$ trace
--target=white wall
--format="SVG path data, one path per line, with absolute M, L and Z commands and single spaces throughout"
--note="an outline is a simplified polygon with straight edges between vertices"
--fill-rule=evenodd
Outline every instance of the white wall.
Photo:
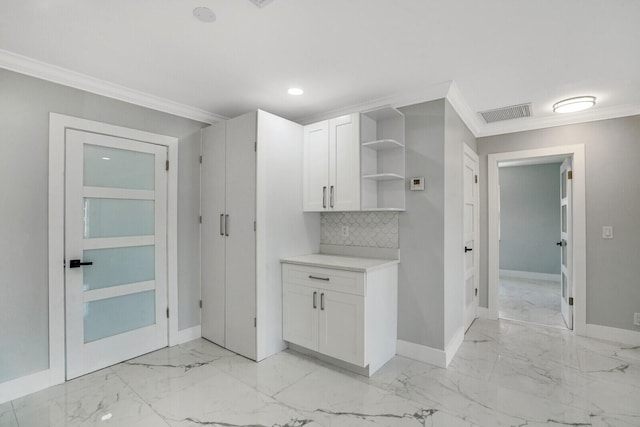
M 500 269 L 560 275 L 560 249 L 556 244 L 560 239 L 560 163 L 502 167 L 499 172 L 500 188 Z
M 53 112 L 178 137 L 191 134 L 199 129 L 203 124 L 15 73 L 0 68 L 0 295 L 0 383 L 48 368 L 48 276 L 47 230 L 48 153 L 49 113 Z M 194 256 L 193 247 L 187 244 L 179 255 L 179 260 Z M 184 219 L 184 209 L 192 209 L 188 203 L 179 207 L 179 216 Z M 189 183 L 182 180 L 179 184 L 179 193 L 185 192 Z M 187 283 L 191 280 L 179 277 L 179 283 Z M 184 224 L 180 223 L 179 230 L 184 230 Z
M 637 164 L 640 157 L 640 116 L 627 117 L 482 138 L 477 139 L 480 157 L 481 195 L 481 274 L 480 281 L 481 305 L 487 307 L 487 185 L 487 154 L 584 143 L 586 162 L 586 261 L 587 323 L 609 327 L 640 331 L 640 327 L 633 325 L 633 312 L 640 312 L 640 287 L 637 282 L 640 275 L 640 219 L 640 172 Z M 606 224 L 614 227 L 614 240 L 602 240 L 602 228 Z

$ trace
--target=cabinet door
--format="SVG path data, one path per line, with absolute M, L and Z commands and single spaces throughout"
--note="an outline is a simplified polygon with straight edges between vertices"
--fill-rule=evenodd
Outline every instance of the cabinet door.
M 360 366 L 366 366 L 364 355 L 364 321 L 365 317 L 364 308 L 364 297 L 336 292 L 322 290 L 320 294 L 319 310 L 319 333 L 318 352 Z
M 226 301 L 225 348 L 255 360 L 257 353 L 257 347 L 255 321 L 256 313 L 256 239 L 254 225 L 256 217 L 256 113 L 254 112 L 227 121 L 226 140 L 226 212 L 228 216 L 226 223 Z
M 326 210 L 328 206 L 329 188 L 329 181 L 328 177 L 329 169 L 329 121 L 322 121 L 304 127 L 303 164 L 303 211 L 322 211 Z
M 318 317 L 320 296 L 320 292 L 316 289 L 306 286 L 302 286 L 289 283 L 284 283 L 283 288 L 283 339 L 287 341 L 315 351 L 318 351 Z
M 330 120 L 329 129 L 330 164 L 329 169 L 329 198 L 328 202 L 330 210 L 349 211 L 360 210 L 360 117 L 357 113 L 339 117 Z
M 201 228 L 201 241 L 202 261 L 201 265 L 202 281 L 202 336 L 218 345 L 225 346 L 225 239 L 223 225 L 225 210 L 225 157 L 226 123 L 220 122 L 203 130 L 202 151 L 201 196 L 201 212 L 203 220 Z

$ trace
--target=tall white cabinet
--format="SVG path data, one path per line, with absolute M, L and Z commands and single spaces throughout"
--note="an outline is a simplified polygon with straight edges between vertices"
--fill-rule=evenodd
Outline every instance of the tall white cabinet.
M 291 177 L 301 175 L 303 126 L 259 110 L 203 129 L 201 201 L 202 225 L 201 231 L 202 263 L 202 337 L 246 357 L 258 361 L 285 348 L 282 338 L 282 316 L 280 259 L 285 256 L 318 251 L 319 244 L 319 219 L 304 215 L 300 209 L 302 194 L 301 183 Z
M 352 211 L 360 209 L 360 143 L 359 139 L 360 131 L 360 115 L 356 113 L 343 116 L 309 125 L 304 127 L 304 167 L 303 180 L 304 192 L 303 209 L 310 212 L 329 211 Z

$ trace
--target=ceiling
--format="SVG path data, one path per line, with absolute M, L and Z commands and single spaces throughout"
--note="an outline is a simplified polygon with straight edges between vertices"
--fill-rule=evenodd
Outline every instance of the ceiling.
M 133 89 L 142 103 L 146 95 L 160 106 L 164 101 L 184 107 L 186 117 L 191 110 L 210 113 L 209 118 L 232 117 L 259 107 L 303 124 L 336 112 L 383 104 L 399 105 L 436 98 L 440 92 L 449 93 L 454 106 L 477 136 L 640 113 L 640 0 L 449 0 L 275 0 L 261 8 L 246 0 L 4 0 L 0 1 L 0 44 L 5 68 L 20 70 L 31 60 L 56 66 L 56 73 L 73 72 L 78 82 L 89 75 L 94 85 Z M 487 125 L 477 112 L 531 101 L 534 116 Z M 596 95 L 598 105 L 585 113 L 558 115 L 551 112 L 553 102 L 579 95 Z M 210 7 L 218 18 L 211 24 L 196 20 L 191 11 L 198 6 Z M 296 98 L 287 94 L 288 87 L 304 87 L 305 94 Z

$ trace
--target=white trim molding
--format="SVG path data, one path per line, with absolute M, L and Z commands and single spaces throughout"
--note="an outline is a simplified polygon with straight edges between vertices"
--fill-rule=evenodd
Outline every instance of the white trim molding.
M 499 220 L 498 216 L 499 208 L 499 162 L 529 159 L 552 158 L 559 156 L 572 157 L 573 183 L 573 266 L 574 326 L 575 333 L 579 335 L 586 335 L 586 196 L 585 149 L 584 144 L 571 145 L 491 154 L 488 155 L 488 180 L 487 184 L 488 200 L 488 315 L 489 319 L 498 319 L 499 254 Z
M 196 339 L 201 338 L 201 325 L 195 325 L 197 326 L 176 331 L 178 332 L 174 334 L 174 338 L 170 340 L 170 346 L 182 344 Z
M 46 370 L 23 376 L 16 379 L 7 381 L 0 384 L 0 404 L 7 402 L 44 389 L 52 385 L 60 383 L 57 378 L 53 378 L 51 369 Z
M 636 331 L 593 324 L 586 324 L 586 336 L 593 338 L 634 346 L 640 346 L 640 330 Z
M 541 280 L 559 282 L 561 281 L 561 277 L 560 273 L 556 274 L 522 271 L 499 269 L 499 276 L 502 277 L 525 279 Z
M 0 49 L 0 67 L 23 74 L 60 84 L 110 98 L 159 111 L 209 124 L 225 120 L 226 117 L 173 101 L 100 79 L 68 69 L 40 61 L 5 50 Z
M 423 345 L 401 340 L 397 340 L 397 347 L 396 354 L 404 357 L 444 368 L 448 367 L 464 340 L 464 329 L 460 328 L 446 347 L 446 350 L 437 349 Z

